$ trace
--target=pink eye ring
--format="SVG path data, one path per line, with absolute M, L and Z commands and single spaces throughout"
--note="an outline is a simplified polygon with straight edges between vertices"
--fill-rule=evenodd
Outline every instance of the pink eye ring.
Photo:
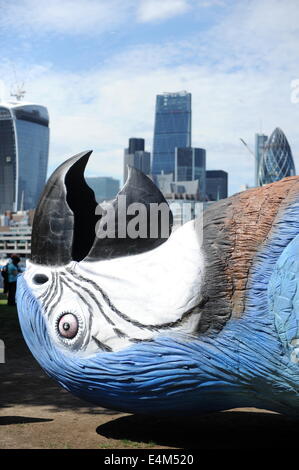
M 79 328 L 79 323 L 77 317 L 72 313 L 64 313 L 60 318 L 58 322 L 58 331 L 60 335 L 64 338 L 68 339 L 72 339 L 77 335 Z

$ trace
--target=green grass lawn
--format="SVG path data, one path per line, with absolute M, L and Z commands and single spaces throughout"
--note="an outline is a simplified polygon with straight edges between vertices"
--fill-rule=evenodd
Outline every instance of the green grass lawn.
M 3 293 L 3 289 L 0 289 L 0 305 L 6 305 L 7 303 L 7 294 L 5 294 Z
M 5 294 L 4 295 L 3 290 L 1 287 L 0 292 L 0 305 L 7 305 L 7 294 Z

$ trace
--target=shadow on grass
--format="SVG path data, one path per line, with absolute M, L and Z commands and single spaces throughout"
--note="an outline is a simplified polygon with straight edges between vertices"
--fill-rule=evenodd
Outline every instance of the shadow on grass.
M 0 418 L 0 427 L 1 425 L 22 424 L 32 423 L 43 422 L 48 422 L 53 421 L 52 419 L 36 418 L 31 417 L 15 416 L 3 416 L 1 417 Z
M 216 449 L 267 448 L 296 447 L 298 440 L 297 433 L 298 421 L 281 415 L 263 412 L 249 412 L 227 411 L 208 414 L 193 419 L 176 419 L 158 418 L 135 415 L 121 417 L 101 425 L 96 429 L 97 433 L 108 438 L 123 440 L 129 440 L 142 443 L 153 443 L 157 445 L 187 449 Z
M 196 449 L 235 448 L 275 448 L 297 446 L 297 432 L 298 422 L 290 418 L 276 414 L 264 413 L 230 411 L 211 414 L 188 420 L 158 418 L 133 415 L 119 417 L 102 425 L 97 428 L 97 433 L 109 438 L 146 443 L 153 442 L 158 445 L 173 447 Z M 0 304 L 0 338 L 5 342 L 6 364 L 0 364 L 0 407 L 7 408 L 17 406 L 37 406 L 44 407 L 53 412 L 70 410 L 79 413 L 87 413 L 112 416 L 119 415 L 116 411 L 103 409 L 84 402 L 64 390 L 45 374 L 33 357 L 25 344 L 20 329 L 16 309 Z M 19 424 L 32 422 L 49 421 L 42 418 L 30 418 L 18 416 L 19 412 L 9 411 L 10 416 L 0 418 L 0 424 Z

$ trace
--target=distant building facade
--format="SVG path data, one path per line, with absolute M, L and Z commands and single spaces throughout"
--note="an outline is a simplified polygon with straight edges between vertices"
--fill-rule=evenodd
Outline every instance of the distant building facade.
M 0 103 L 0 212 L 32 209 L 36 207 L 39 198 L 46 180 L 48 162 L 49 144 L 49 115 L 46 107 L 34 104 L 17 101 L 17 102 Z
M 175 230 L 184 224 L 193 219 L 197 218 L 198 222 L 202 222 L 202 216 L 204 207 L 204 203 L 196 201 L 197 200 L 180 199 L 166 198 L 169 205 L 173 215 L 173 230 Z M 198 224 L 197 229 L 198 230 L 202 227 Z
M 175 148 L 191 147 L 191 94 L 185 91 L 174 93 L 164 93 L 156 97 L 155 123 L 154 128 L 153 148 L 152 171 L 153 177 L 162 173 L 175 175 Z
M 199 184 L 199 180 L 185 181 L 173 181 L 173 174 L 162 174 L 156 175 L 156 182 L 158 187 L 163 194 L 166 199 L 179 199 L 194 200 L 199 201 L 201 196 Z
M 264 134 L 256 133 L 255 136 L 255 186 L 259 186 L 258 177 L 260 163 L 263 157 L 263 155 L 268 137 Z
M 205 149 L 188 147 L 183 148 L 175 148 L 175 181 L 178 186 L 181 182 L 186 181 L 184 182 L 198 181 L 199 200 L 205 201 L 206 187 L 206 153 Z
M 0 259 L 7 258 L 10 254 L 15 253 L 22 257 L 29 257 L 31 250 L 31 234 L 32 230 L 30 226 L 13 226 L 9 227 L 0 227 Z
M 207 170 L 206 173 L 206 195 L 208 201 L 216 201 L 227 197 L 228 193 L 228 173 L 222 170 Z
M 129 138 L 129 146 L 125 149 L 124 156 L 124 162 L 123 181 L 125 182 L 127 178 L 128 174 L 128 167 L 133 167 L 143 172 L 144 174 L 149 175 L 151 174 L 151 157 L 150 152 L 144 151 L 145 143 L 144 139 L 140 138 Z
M 291 149 L 284 133 L 280 128 L 276 128 L 271 135 L 266 144 L 265 147 L 262 158 L 259 163 L 258 178 L 258 185 L 260 186 L 280 180 L 286 177 L 295 175 L 295 167 Z
M 94 191 L 96 200 L 99 203 L 104 201 L 108 201 L 114 199 L 120 188 L 120 181 L 111 177 L 85 177 L 86 181 L 89 187 Z
M 6 211 L 5 213 L 0 215 L 0 265 L 4 266 L 7 262 L 7 258 L 13 253 L 18 254 L 22 260 L 30 255 L 31 249 L 31 239 L 32 223 L 35 210 L 29 210 L 27 211 L 16 211 L 18 212 Z

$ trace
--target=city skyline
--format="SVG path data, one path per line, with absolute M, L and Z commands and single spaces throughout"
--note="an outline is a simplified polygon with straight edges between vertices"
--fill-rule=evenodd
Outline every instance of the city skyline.
M 254 161 L 240 141 L 242 137 L 253 150 L 255 133 L 270 135 L 275 127 L 281 127 L 288 138 L 297 169 L 299 164 L 299 135 L 297 129 L 299 102 L 293 99 L 294 89 L 293 82 L 299 79 L 298 62 L 298 47 L 299 31 L 297 23 L 299 8 L 298 2 L 291 0 L 282 3 L 276 0 L 217 1 L 183 0 L 163 1 L 163 8 L 157 0 L 124 1 L 78 0 L 70 11 L 68 1 L 55 1 L 17 0 L 13 3 L 3 0 L 1 4 L 0 29 L 1 43 L 6 45 L 0 59 L 1 95 L 8 101 L 11 88 L 25 81 L 26 100 L 48 106 L 51 119 L 51 147 L 49 163 L 49 173 L 65 159 L 85 149 L 95 149 L 86 172 L 87 176 L 110 176 L 122 179 L 123 150 L 129 136 L 141 136 L 146 140 L 146 148 L 151 152 L 154 121 L 155 96 L 166 91 L 188 90 L 192 94 L 193 112 L 192 146 L 207 149 L 208 169 L 222 169 L 229 173 L 229 194 L 239 191 L 242 184 L 254 185 Z

